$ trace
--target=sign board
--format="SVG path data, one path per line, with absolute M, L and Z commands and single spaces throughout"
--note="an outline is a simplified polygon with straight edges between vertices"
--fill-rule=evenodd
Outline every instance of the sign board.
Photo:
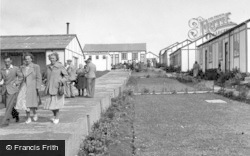
M 192 40 L 194 40 L 208 33 L 211 33 L 215 35 L 218 35 L 233 27 L 237 25 L 236 23 L 230 21 L 229 15 L 232 13 L 224 13 L 226 14 L 222 14 L 206 19 L 201 18 L 203 17 L 194 18 L 190 19 L 189 22 L 189 26 L 191 29 L 188 33 L 188 37 Z

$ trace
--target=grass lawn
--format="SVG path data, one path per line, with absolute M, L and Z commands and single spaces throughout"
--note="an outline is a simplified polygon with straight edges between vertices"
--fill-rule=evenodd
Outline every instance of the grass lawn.
M 250 109 L 249 105 L 246 105 L 238 102 L 232 101 L 214 94 L 186 94 L 185 96 L 181 95 L 151 95 L 135 96 L 135 121 L 134 123 L 136 140 L 135 141 L 136 152 L 138 156 L 151 156 L 155 155 L 159 156 L 174 155 L 182 156 L 186 155 L 190 156 L 213 155 L 217 156 L 228 155 L 242 155 L 246 156 L 250 155 L 250 146 L 249 142 L 250 138 L 250 130 L 249 121 L 250 117 L 249 113 Z M 207 103 L 203 100 L 213 99 L 217 99 L 219 98 L 228 102 L 225 104 L 215 104 Z
M 107 70 L 105 71 L 96 71 L 96 78 L 98 78 L 108 73 L 109 72 L 111 72 Z

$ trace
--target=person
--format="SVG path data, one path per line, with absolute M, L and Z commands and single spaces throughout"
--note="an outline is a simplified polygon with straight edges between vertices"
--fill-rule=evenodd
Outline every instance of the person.
M 16 122 L 19 122 L 19 114 L 14 108 L 18 91 L 19 91 L 19 87 L 23 79 L 23 76 L 19 68 L 15 66 L 12 65 L 12 59 L 10 56 L 6 56 L 4 59 L 5 67 L 1 69 L 0 74 L 0 81 L 4 80 L 3 81 L 2 95 L 3 95 L 5 100 L 4 101 L 6 108 L 4 117 L 2 122 L 1 127 L 5 127 L 8 126 L 12 115 L 12 117 L 16 119 Z
M 196 78 L 198 75 L 198 71 L 199 73 L 200 67 L 199 65 L 196 60 L 193 66 L 193 76 Z
M 68 59 L 70 60 L 67 60 L 67 62 L 66 71 L 67 71 L 69 76 L 69 80 L 66 84 L 66 89 L 65 87 L 66 91 L 66 98 L 71 98 L 69 97 L 73 98 L 75 97 L 74 90 L 74 83 L 76 80 L 76 72 L 75 68 L 72 64 L 72 60 Z
M 38 120 L 38 116 L 36 111 L 40 102 L 39 103 L 40 99 L 39 92 L 41 90 L 42 78 L 39 65 L 33 63 L 34 57 L 31 53 L 26 53 L 23 55 L 24 63 L 26 63 L 22 66 L 21 67 L 21 71 L 24 76 L 24 79 L 22 83 L 20 91 L 18 95 L 16 107 L 16 109 L 24 109 L 26 112 L 27 119 L 25 123 L 28 124 L 32 122 L 30 114 L 31 110 L 33 113 L 33 120 L 36 121 Z
M 64 94 L 59 94 L 59 87 L 65 85 L 68 80 L 69 80 L 69 76 L 68 73 L 65 68 L 62 64 L 58 62 L 59 58 L 59 56 L 57 53 L 53 53 L 49 55 L 49 59 L 51 63 L 48 65 L 47 66 L 45 83 L 45 92 L 46 98 L 44 106 L 44 109 L 49 110 L 51 110 L 53 113 L 52 121 L 54 124 L 58 124 L 59 122 L 59 111 L 64 105 L 65 100 L 64 99 Z
M 218 64 L 217 73 L 217 79 L 222 75 L 221 64 L 221 63 Z
M 96 71 L 96 67 L 95 64 L 92 63 L 91 59 L 90 57 L 87 61 L 86 73 L 87 83 L 87 95 L 86 97 L 92 98 L 94 97 L 95 85 L 96 73 L 95 75 Z
M 77 74 L 77 79 L 76 83 L 77 82 L 76 86 L 78 90 L 79 96 L 84 96 L 84 90 L 86 87 L 86 76 L 85 78 L 86 65 L 83 67 L 82 63 L 81 65 L 80 63 L 79 67 L 76 72 Z

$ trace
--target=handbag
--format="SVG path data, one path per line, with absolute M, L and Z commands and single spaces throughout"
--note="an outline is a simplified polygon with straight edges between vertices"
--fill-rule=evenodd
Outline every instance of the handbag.
M 38 102 L 38 106 L 43 104 L 42 103 L 42 102 L 40 94 L 38 90 L 36 90 L 37 92 Z
M 61 96 L 65 94 L 64 84 L 63 83 L 59 83 L 58 94 L 58 95 L 62 95 Z

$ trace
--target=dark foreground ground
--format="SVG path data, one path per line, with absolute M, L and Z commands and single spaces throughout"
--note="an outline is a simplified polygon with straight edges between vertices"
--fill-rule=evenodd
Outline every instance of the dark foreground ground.
M 165 156 L 169 155 L 182 156 L 212 156 L 250 156 L 250 106 L 246 104 L 230 100 L 215 94 L 184 94 L 176 95 L 144 95 L 135 97 L 135 119 L 134 123 L 136 140 L 135 138 L 136 155 L 143 156 Z M 228 103 L 208 103 L 204 100 L 211 100 L 214 99 L 222 99 Z

